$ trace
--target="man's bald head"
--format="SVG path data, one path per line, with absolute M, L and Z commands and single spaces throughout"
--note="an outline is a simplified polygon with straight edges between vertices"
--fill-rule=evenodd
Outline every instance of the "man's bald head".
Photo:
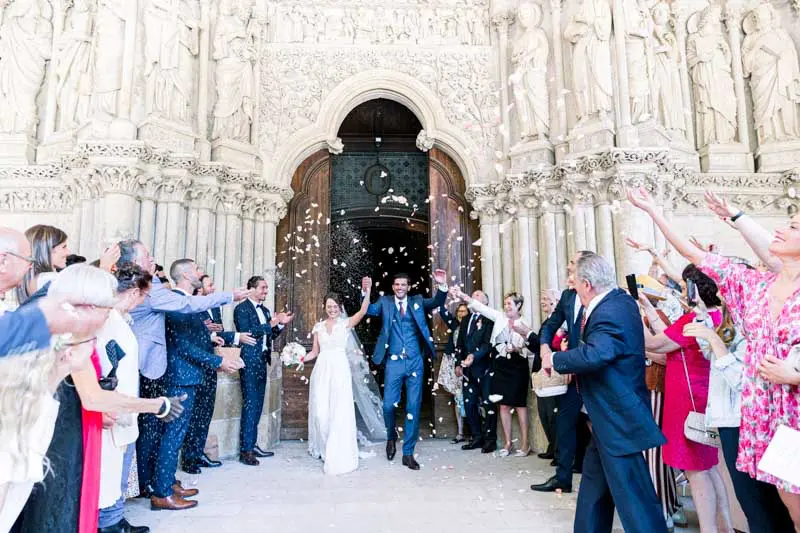
M 32 266 L 32 262 L 27 259 L 31 257 L 31 249 L 30 244 L 23 233 L 17 230 L 7 227 L 0 226 L 0 292 L 5 292 L 18 286 L 22 281 L 25 274 Z

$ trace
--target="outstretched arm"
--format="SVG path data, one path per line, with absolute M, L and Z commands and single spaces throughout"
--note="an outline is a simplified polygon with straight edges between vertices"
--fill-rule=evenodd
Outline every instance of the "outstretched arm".
M 353 328 L 357 326 L 366 314 L 369 306 L 370 295 L 371 289 L 367 289 L 367 290 L 363 295 L 362 303 L 361 307 L 358 312 L 353 315 L 354 316 L 349 317 L 347 325 L 348 328 Z
M 159 283 L 154 283 L 147 301 L 154 311 L 184 313 L 196 313 L 231 303 L 234 297 L 232 293 L 228 292 L 223 292 L 215 293 L 205 296 L 189 296 L 177 293 L 167 288 Z
M 314 332 L 313 337 L 313 343 L 312 350 L 304 357 L 303 362 L 306 363 L 316 359 L 319 354 L 320 349 L 318 339 L 318 334 Z

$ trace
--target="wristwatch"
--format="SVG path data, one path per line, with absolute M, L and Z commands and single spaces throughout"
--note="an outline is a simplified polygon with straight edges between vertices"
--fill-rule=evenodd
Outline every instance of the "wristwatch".
M 731 222 L 736 222 L 736 220 L 745 215 L 745 214 L 741 209 L 739 212 L 730 218 Z

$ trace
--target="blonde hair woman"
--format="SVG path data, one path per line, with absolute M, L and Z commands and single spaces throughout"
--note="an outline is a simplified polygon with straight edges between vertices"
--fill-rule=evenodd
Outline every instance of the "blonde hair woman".
M 99 384 L 100 362 L 95 347 L 96 333 L 82 338 L 68 338 L 66 343 L 70 366 L 57 368 L 57 372 L 41 371 L 49 377 L 49 389 L 38 383 L 38 400 L 46 405 L 45 394 L 52 394 L 53 386 L 61 382 L 56 394 L 59 404 L 54 430 L 48 429 L 52 439 L 46 453 L 53 476 L 47 476 L 46 482 L 36 486 L 23 512 L 20 532 L 62 531 L 95 532 L 97 527 L 100 469 L 100 448 L 102 425 L 102 412 L 120 413 L 139 412 L 157 413 L 166 419 L 175 418 L 183 411 L 180 402 L 164 398 L 156 399 L 141 399 L 102 389 Z M 49 287 L 48 296 L 70 301 L 76 306 L 91 306 L 110 310 L 116 303 L 117 280 L 105 271 L 85 264 L 77 264 L 64 269 Z M 18 453 L 40 455 L 45 442 L 37 441 L 36 452 L 31 450 L 33 441 L 30 435 Z M 17 430 L 30 434 L 34 430 L 24 421 L 15 417 Z M 17 384 L 17 396 L 23 396 L 33 384 Z M 4 401 L 15 401 L 13 397 L 8 400 L 6 387 L 1 387 Z M 46 365 L 47 358 L 42 357 L 41 365 Z M 38 409 L 53 409 L 52 404 Z M 55 344 L 57 351 L 61 351 L 60 343 Z M 70 379 L 63 379 L 68 373 Z

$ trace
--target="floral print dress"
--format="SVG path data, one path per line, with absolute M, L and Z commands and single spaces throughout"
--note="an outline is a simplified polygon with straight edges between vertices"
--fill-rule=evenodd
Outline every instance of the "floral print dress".
M 768 355 L 773 355 L 782 361 L 786 359 L 792 347 L 800 343 L 800 289 L 786 300 L 778 318 L 772 316 L 769 307 L 768 291 L 778 274 L 754 270 L 716 254 L 709 253 L 698 267 L 716 282 L 725 302 L 736 322 L 744 325 L 747 344 L 742 380 L 742 404 L 739 449 L 736 468 L 761 481 L 770 483 L 787 492 L 800 494 L 800 488 L 757 469 L 757 465 L 779 426 L 784 425 L 800 431 L 800 387 L 796 386 L 776 384 L 762 378 L 758 372 L 758 365 Z

